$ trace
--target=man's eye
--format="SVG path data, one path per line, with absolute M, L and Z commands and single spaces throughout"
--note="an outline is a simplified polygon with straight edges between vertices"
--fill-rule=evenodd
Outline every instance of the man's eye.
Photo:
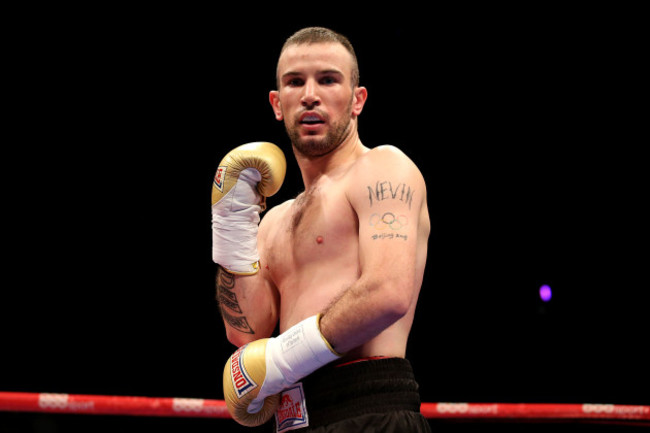
M 290 79 L 287 83 L 288 86 L 300 86 L 303 84 L 303 80 L 302 80 L 298 78 L 292 78 L 294 79 Z
M 323 77 L 321 80 L 321 84 L 329 85 L 334 84 L 338 81 L 333 77 Z

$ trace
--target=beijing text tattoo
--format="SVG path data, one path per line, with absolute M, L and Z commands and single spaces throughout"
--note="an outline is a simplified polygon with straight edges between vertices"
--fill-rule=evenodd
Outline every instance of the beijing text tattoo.
M 399 233 L 400 230 L 408 225 L 409 221 L 408 215 L 400 214 L 396 214 L 392 212 L 384 212 L 383 214 L 375 213 L 372 214 L 369 219 L 369 224 L 376 232 L 371 236 L 373 240 L 382 239 L 400 239 L 407 240 L 409 235 Z

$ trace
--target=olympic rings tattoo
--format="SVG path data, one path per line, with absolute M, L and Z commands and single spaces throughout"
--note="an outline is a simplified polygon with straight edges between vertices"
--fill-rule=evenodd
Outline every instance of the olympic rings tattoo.
M 374 213 L 370 216 L 369 223 L 372 226 L 377 230 L 385 230 L 388 228 L 395 231 L 402 229 L 404 226 L 408 225 L 408 216 L 401 214 L 398 216 L 391 212 L 387 212 L 380 216 L 378 213 Z

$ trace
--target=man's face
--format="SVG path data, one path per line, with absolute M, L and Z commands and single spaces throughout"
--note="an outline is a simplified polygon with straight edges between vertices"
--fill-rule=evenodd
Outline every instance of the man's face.
M 353 88 L 351 84 L 352 56 L 343 46 L 337 43 L 315 43 L 289 46 L 281 55 L 278 65 L 279 90 L 271 92 L 270 98 L 277 120 L 283 120 L 289 136 L 296 149 L 304 155 L 313 157 L 327 154 L 342 143 L 356 126 L 352 121 L 361 111 L 363 100 L 359 105 L 359 88 Z

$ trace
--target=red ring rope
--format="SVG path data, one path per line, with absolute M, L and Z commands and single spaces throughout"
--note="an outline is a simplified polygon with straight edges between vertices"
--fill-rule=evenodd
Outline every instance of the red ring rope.
M 0 392 L 0 411 L 38 412 L 112 415 L 199 417 L 230 418 L 230 415 L 223 400 L 212 400 L 188 398 L 169 398 L 118 396 L 86 395 L 39 393 L 7 392 Z
M 13 392 L 0 392 L 0 411 L 66 413 L 107 415 L 132 415 L 137 416 L 231 418 L 224 401 L 204 399 L 86 395 Z M 576 420 L 622 420 L 629 421 L 650 420 L 650 406 L 606 404 L 553 404 L 531 403 L 440 403 L 422 403 L 421 412 L 427 418 L 450 419 L 515 419 Z

